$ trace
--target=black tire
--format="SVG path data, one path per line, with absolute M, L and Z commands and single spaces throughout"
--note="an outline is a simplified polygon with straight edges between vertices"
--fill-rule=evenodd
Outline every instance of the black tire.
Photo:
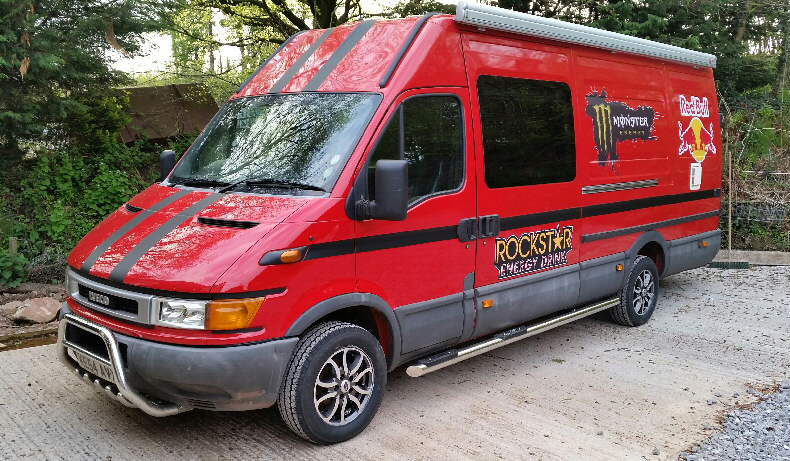
M 338 443 L 354 437 L 365 429 L 379 408 L 386 383 L 386 361 L 383 350 L 377 339 L 364 328 L 345 322 L 334 321 L 321 324 L 308 331 L 299 342 L 285 375 L 278 399 L 278 409 L 286 425 L 299 436 L 313 443 L 322 444 Z M 360 364 L 354 372 L 355 363 Z M 334 388 L 327 385 L 335 382 Z M 352 362 L 344 365 L 343 360 Z M 369 391 L 365 395 L 359 391 Z M 362 405 L 355 404 L 354 399 Z
M 638 255 L 633 264 L 630 272 L 620 292 L 620 303 L 610 309 L 611 318 L 617 323 L 626 326 L 640 326 L 649 320 L 655 309 L 659 293 L 658 270 L 653 260 L 646 256 Z M 648 276 L 650 280 L 645 287 L 645 281 Z

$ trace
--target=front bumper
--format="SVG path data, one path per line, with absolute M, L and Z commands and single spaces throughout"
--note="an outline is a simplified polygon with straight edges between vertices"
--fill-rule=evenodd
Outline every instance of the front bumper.
M 65 307 L 59 326 L 58 349 L 60 360 L 87 382 L 91 382 L 101 388 L 109 395 L 129 407 L 136 407 L 150 415 L 159 417 L 168 416 L 195 408 L 223 411 L 247 410 L 270 407 L 275 403 L 283 375 L 299 338 L 289 338 L 247 345 L 199 347 L 164 344 L 118 334 L 105 327 L 73 314 Z M 84 357 L 88 355 L 106 371 L 100 373 L 83 368 L 69 353 Z M 100 347 L 103 342 L 106 351 Z

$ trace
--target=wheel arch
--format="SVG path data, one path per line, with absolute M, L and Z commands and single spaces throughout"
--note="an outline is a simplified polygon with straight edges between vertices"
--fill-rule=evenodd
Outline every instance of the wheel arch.
M 663 276 L 669 264 L 669 244 L 660 232 L 653 230 L 645 233 L 640 236 L 626 253 L 629 269 L 638 254 L 651 258 L 657 266 L 659 273 L 659 278 Z
M 330 298 L 315 304 L 299 316 L 286 332 L 286 336 L 299 336 L 316 324 L 331 320 L 341 320 L 358 325 L 366 329 L 376 336 L 382 344 L 390 371 L 399 364 L 401 349 L 401 336 L 399 324 L 390 305 L 379 296 L 368 293 L 349 293 Z

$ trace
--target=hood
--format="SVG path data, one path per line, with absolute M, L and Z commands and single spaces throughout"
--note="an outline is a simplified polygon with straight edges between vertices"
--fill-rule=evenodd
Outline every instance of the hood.
M 215 282 L 239 257 L 277 225 L 305 204 L 310 198 L 224 194 L 167 187 L 158 184 L 150 187 L 121 207 L 99 224 L 79 242 L 69 257 L 69 265 L 80 272 L 115 282 L 170 291 L 193 293 L 208 293 Z

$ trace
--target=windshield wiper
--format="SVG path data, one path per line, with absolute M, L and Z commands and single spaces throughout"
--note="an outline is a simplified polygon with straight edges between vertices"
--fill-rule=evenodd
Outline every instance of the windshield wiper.
M 325 192 L 325 188 L 310 184 L 270 178 L 263 179 L 245 179 L 228 185 L 220 189 L 218 192 L 222 193 L 230 191 L 241 185 L 244 185 L 248 187 L 270 187 L 288 189 L 298 189 L 320 191 Z
M 211 187 L 221 187 L 223 188 L 229 186 L 229 182 L 216 180 L 208 178 L 194 177 L 187 177 L 179 180 L 173 181 L 173 183 L 187 186 L 196 187 L 206 186 Z

